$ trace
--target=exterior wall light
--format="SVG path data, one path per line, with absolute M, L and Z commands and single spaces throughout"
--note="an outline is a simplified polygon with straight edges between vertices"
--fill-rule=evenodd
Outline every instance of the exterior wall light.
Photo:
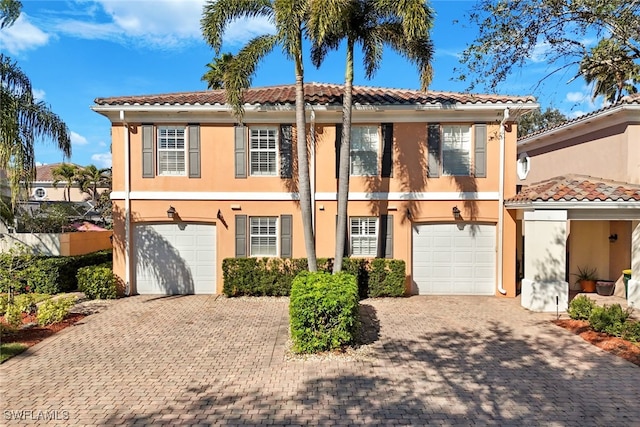
M 452 212 L 455 219 L 461 219 L 461 212 L 457 206 L 455 206 L 452 208 Z
M 611 234 L 608 238 L 611 244 L 612 243 L 613 243 L 617 241 L 618 237 L 619 236 L 615 233 L 613 234 Z
M 173 219 L 176 214 L 176 209 L 172 206 L 171 205 L 167 211 L 167 217 Z

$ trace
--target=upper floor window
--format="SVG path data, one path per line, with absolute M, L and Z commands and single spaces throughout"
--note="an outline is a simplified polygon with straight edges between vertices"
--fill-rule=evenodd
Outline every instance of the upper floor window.
M 351 131 L 350 171 L 351 176 L 378 176 L 379 133 L 378 126 L 352 126 Z
M 275 176 L 277 173 L 278 133 L 276 128 L 268 127 L 252 127 L 250 130 L 250 174 L 253 176 Z
M 158 129 L 158 140 L 157 144 L 158 156 L 158 175 L 186 175 L 185 150 L 185 127 L 177 126 L 160 126 Z
M 250 225 L 249 229 L 250 237 L 250 256 L 277 256 L 278 252 L 277 243 L 277 217 L 250 217 Z
M 352 217 L 350 220 L 350 252 L 352 256 L 373 257 L 377 256 L 378 242 L 378 217 Z
M 443 174 L 447 175 L 462 176 L 469 176 L 471 173 L 471 151 L 472 147 L 471 140 L 471 126 L 467 125 L 444 125 L 442 128 L 442 162 Z

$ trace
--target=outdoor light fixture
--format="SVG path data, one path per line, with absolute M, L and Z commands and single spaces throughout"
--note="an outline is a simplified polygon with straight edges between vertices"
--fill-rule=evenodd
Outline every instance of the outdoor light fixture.
M 452 208 L 452 212 L 455 219 L 460 219 L 461 217 L 461 212 L 457 206 L 455 206 Z
M 611 234 L 608 238 L 610 242 L 610 243 L 614 243 L 618 239 L 618 235 L 615 233 L 613 234 Z
M 172 206 L 171 205 L 167 211 L 167 217 L 173 219 L 176 214 L 176 209 Z

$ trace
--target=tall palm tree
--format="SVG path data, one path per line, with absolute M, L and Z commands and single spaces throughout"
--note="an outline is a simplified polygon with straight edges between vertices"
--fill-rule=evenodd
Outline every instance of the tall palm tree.
M 94 165 L 90 165 L 83 168 L 80 168 L 77 174 L 77 178 L 80 188 L 84 192 L 89 193 L 95 205 L 101 195 L 97 193 L 99 188 L 110 188 L 112 180 L 111 172 L 111 168 L 107 168 L 99 169 Z
M 317 0 L 311 2 L 311 10 L 309 16 L 309 31 L 311 39 L 315 41 L 313 48 L 312 57 L 314 65 L 319 66 L 330 49 L 336 49 L 346 40 L 346 62 L 342 117 L 342 131 L 339 157 L 339 175 L 335 259 L 333 269 L 334 273 L 341 271 L 345 243 L 343 238 L 347 231 L 350 158 L 354 50 L 356 44 L 361 45 L 364 55 L 364 62 L 366 77 L 371 78 L 380 66 L 384 45 L 389 46 L 415 64 L 419 69 L 422 90 L 426 90 L 431 81 L 433 48 L 430 36 L 433 19 L 433 13 L 423 0 L 390 1 L 386 0 Z
M 304 84 L 304 71 L 302 57 L 302 40 L 305 22 L 307 18 L 308 0 L 222 0 L 214 1 L 210 0 L 205 5 L 201 22 L 202 30 L 206 40 L 218 55 L 221 49 L 223 32 L 226 25 L 239 18 L 265 17 L 275 24 L 277 34 L 258 36 L 249 41 L 234 57 L 229 63 L 229 72 L 224 73 L 224 84 L 228 103 L 232 105 L 233 111 L 241 122 L 244 111 L 242 107 L 244 90 L 250 87 L 252 78 L 260 61 L 279 44 L 294 63 L 296 95 L 296 123 L 298 170 L 298 183 L 299 201 L 304 232 L 306 254 L 308 259 L 308 267 L 310 271 L 317 271 L 317 265 L 311 207 L 311 191 L 307 150 Z
M 80 177 L 80 173 L 81 169 L 77 166 L 73 164 L 61 163 L 59 166 L 52 168 L 51 172 L 54 179 L 52 183 L 55 189 L 61 181 L 64 183 L 65 193 L 65 201 L 71 201 L 70 191 L 73 184 L 79 181 Z
M 0 54 L 0 169 L 4 169 L 7 173 L 11 190 L 11 203 L 14 208 L 20 193 L 21 183 L 25 183 L 28 188 L 35 177 L 36 170 L 35 165 L 34 143 L 36 139 L 45 138 L 55 141 L 65 157 L 71 157 L 71 145 L 68 128 L 58 115 L 52 112 L 44 102 L 37 102 L 34 97 L 30 80 L 17 64 L 4 54 Z M 18 0 L 0 0 L 0 29 L 10 26 L 16 21 L 20 14 L 22 5 Z
M 203 81 L 207 82 L 208 89 L 223 89 L 224 87 L 225 74 L 230 67 L 233 57 L 232 53 L 225 53 L 213 59 L 212 63 L 207 64 L 208 69 L 201 79 Z

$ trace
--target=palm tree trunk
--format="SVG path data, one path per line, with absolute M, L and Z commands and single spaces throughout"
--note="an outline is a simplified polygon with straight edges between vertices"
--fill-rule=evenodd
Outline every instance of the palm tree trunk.
M 300 33 L 300 48 L 296 54 L 296 116 L 298 171 L 298 185 L 299 199 L 304 234 L 306 254 L 308 262 L 308 270 L 312 272 L 317 272 L 317 264 L 311 206 L 311 192 L 309 168 L 306 133 L 306 118 L 304 94 L 303 65 L 302 60 L 301 37 Z
M 353 78 L 353 60 L 354 42 L 351 40 L 347 40 L 347 56 L 345 76 L 345 82 L 343 102 L 343 121 L 341 143 L 340 148 L 338 192 L 336 236 L 336 248 L 333 269 L 334 274 L 342 270 L 342 263 L 345 250 L 345 237 L 347 232 L 348 212 L 348 201 L 350 170 L 350 147 L 351 125 L 352 90 Z

